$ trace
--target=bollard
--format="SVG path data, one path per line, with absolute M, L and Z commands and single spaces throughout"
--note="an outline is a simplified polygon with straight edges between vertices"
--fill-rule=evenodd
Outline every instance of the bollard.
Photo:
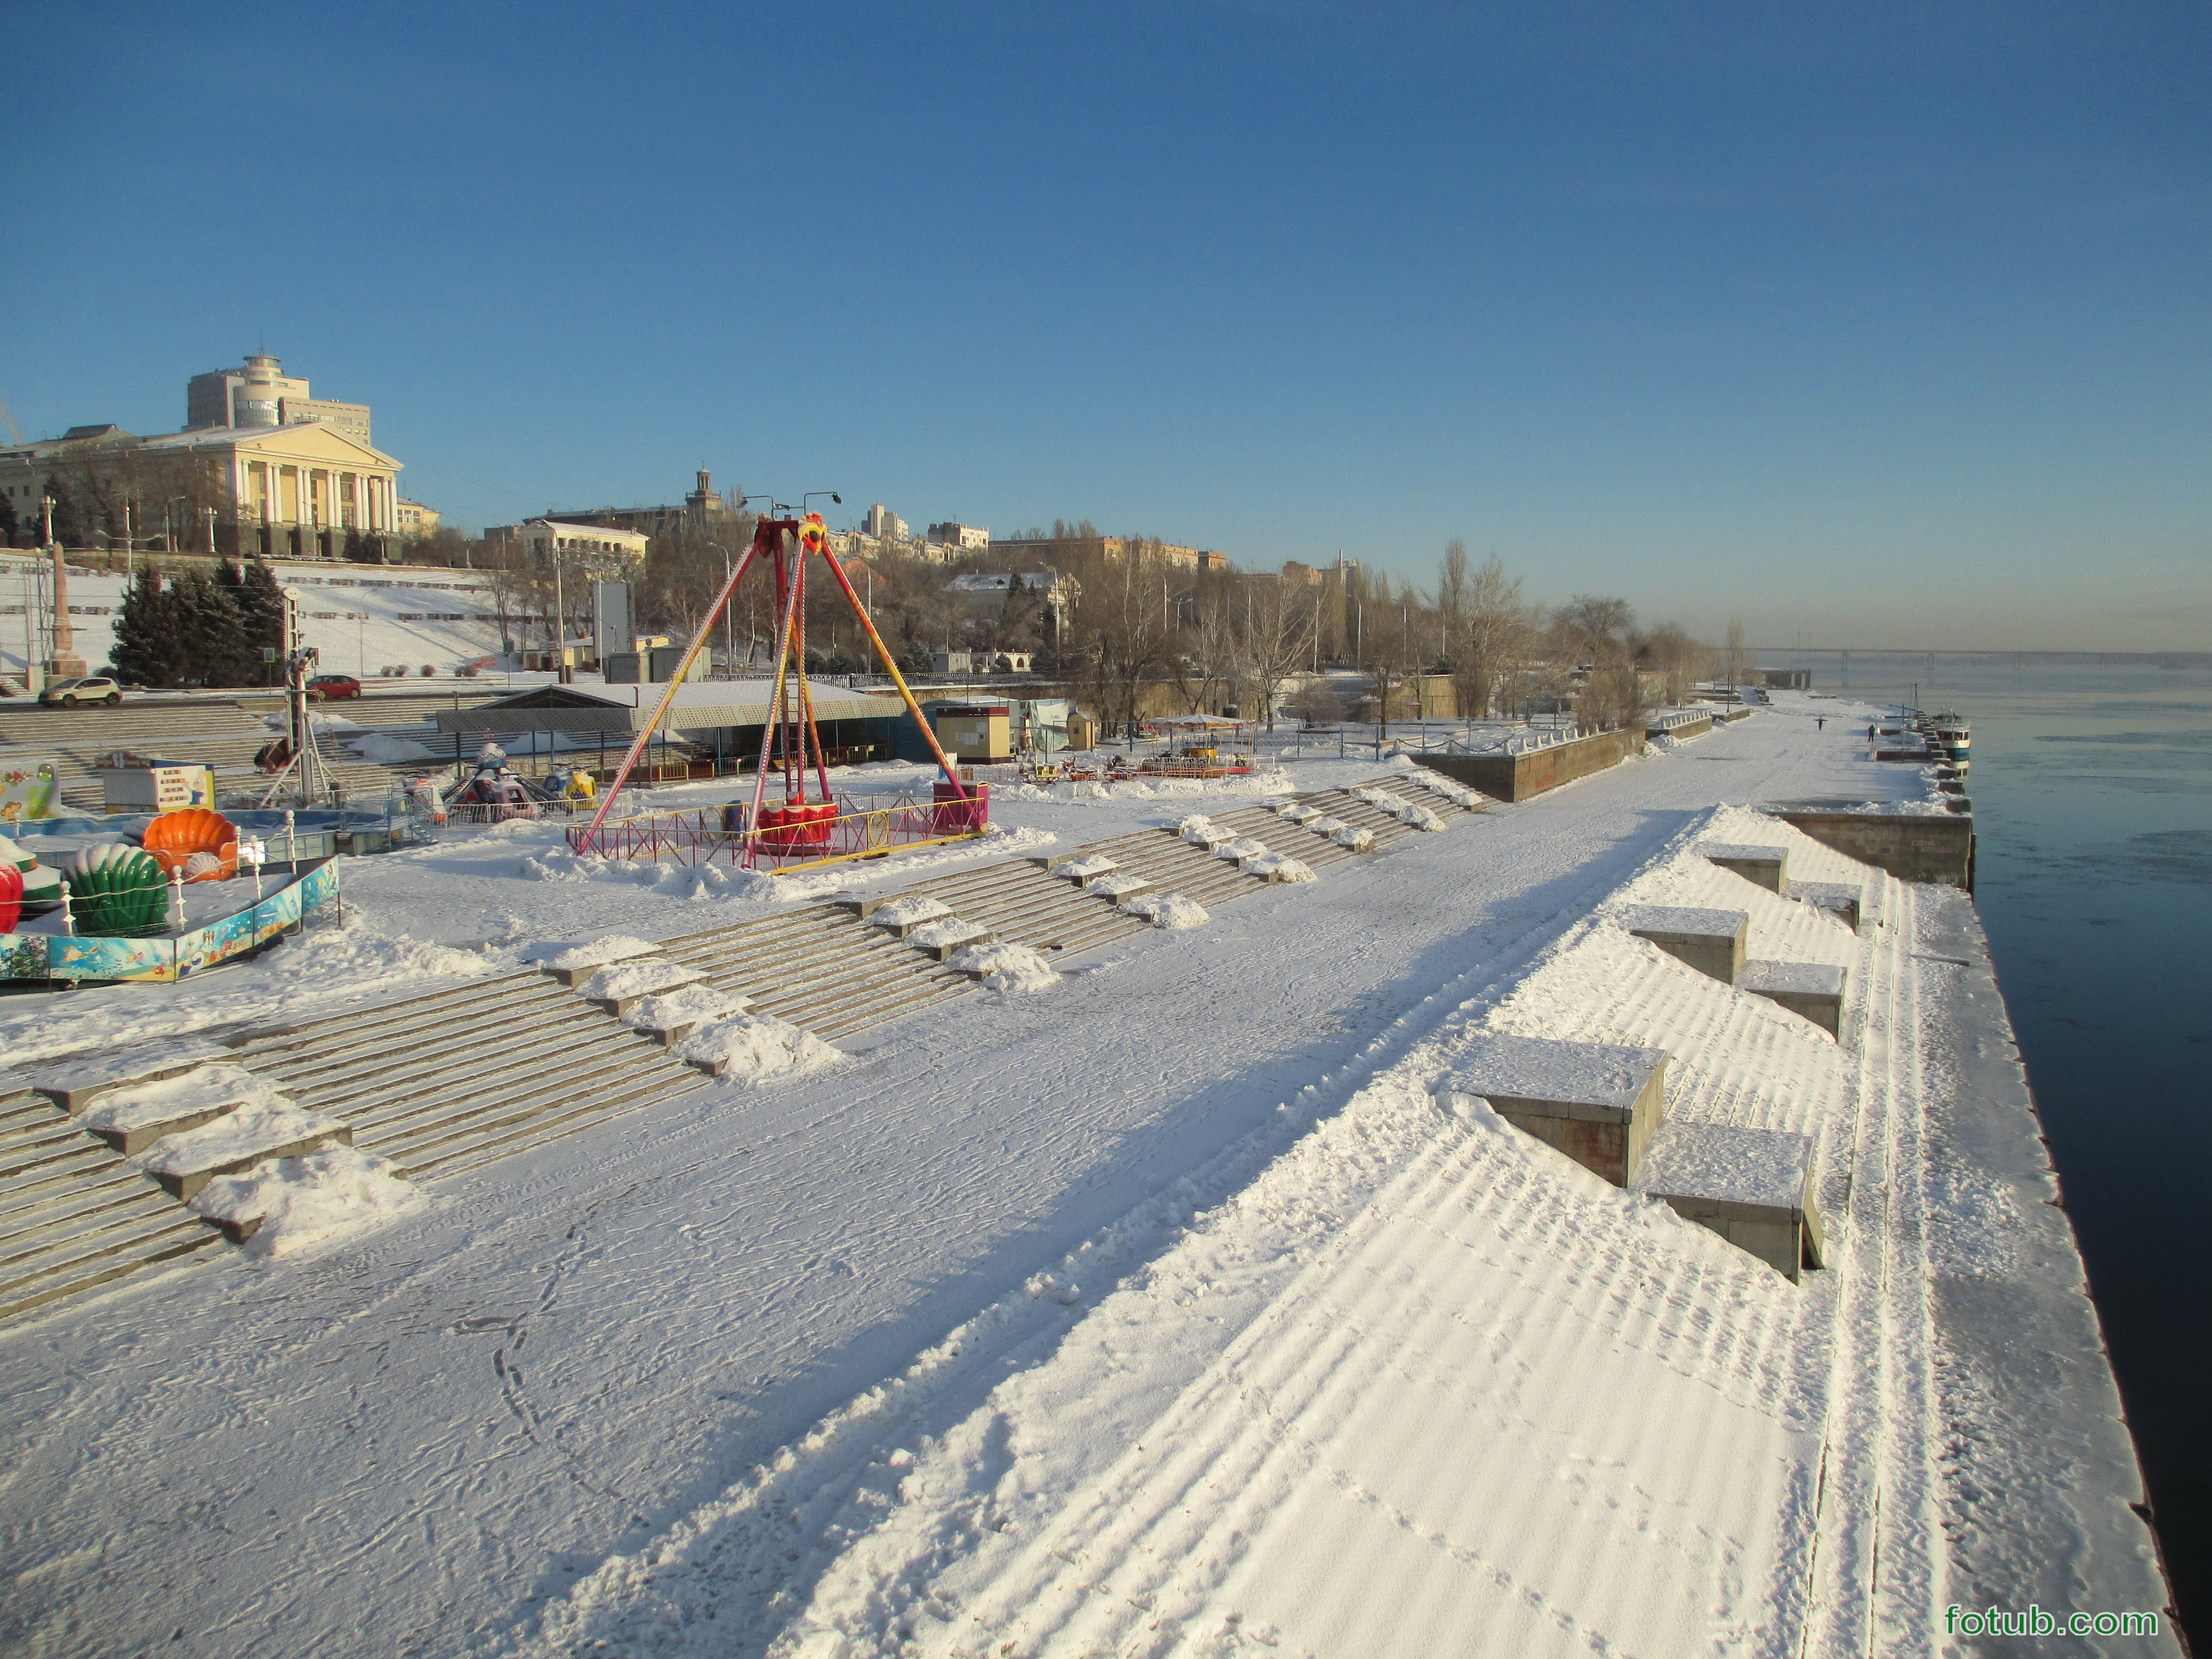
M 288 854 L 287 863 L 295 874 L 297 860 L 295 811 L 291 808 L 285 811 L 285 821 Z
M 64 935 L 74 937 L 75 930 L 70 887 L 66 880 L 58 884 Z
M 169 872 L 171 921 L 172 930 L 181 934 L 185 928 L 182 872 L 180 867 L 173 867 Z

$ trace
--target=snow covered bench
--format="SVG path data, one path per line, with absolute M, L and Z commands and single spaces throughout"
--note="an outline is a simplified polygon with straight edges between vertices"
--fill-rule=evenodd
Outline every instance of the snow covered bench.
M 1778 895 L 1784 890 L 1789 850 L 1785 847 L 1706 842 L 1697 846 L 1696 851 L 1715 866 L 1741 876 Z
M 1481 1099 L 1507 1121 L 1618 1186 L 1633 1179 L 1664 1112 L 1665 1050 L 1490 1033 L 1480 1037 L 1434 1091 L 1456 1109 L 1466 1111 L 1472 1099 Z
M 1630 933 L 1650 941 L 1691 967 L 1727 984 L 1735 985 L 1742 969 L 1748 916 L 1747 912 L 1697 907 L 1637 906 L 1624 913 L 1623 921 Z
M 1844 967 L 1826 963 L 1753 961 L 1746 963 L 1738 980 L 1738 988 L 1767 999 L 1810 1021 L 1832 1036 L 1839 1037 L 1841 1014 L 1847 975 Z
M 1807 1137 L 1789 1132 L 1679 1122 L 1669 1124 L 1652 1142 L 1632 1188 L 1664 1200 L 1678 1214 L 1710 1229 L 1796 1282 L 1802 1268 L 1820 1267 L 1824 1246 L 1815 1199 L 1812 1143 Z
M 1855 933 L 1858 932 L 1867 910 L 1863 888 L 1850 883 L 1788 880 L 1783 892 L 1788 897 L 1834 915 Z

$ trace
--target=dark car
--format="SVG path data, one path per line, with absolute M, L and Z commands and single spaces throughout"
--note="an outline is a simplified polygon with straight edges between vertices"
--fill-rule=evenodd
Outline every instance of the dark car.
M 115 679 L 102 675 L 59 680 L 40 692 L 39 702 L 46 706 L 73 706 L 91 702 L 113 707 L 122 701 L 121 687 Z
M 332 673 L 315 676 L 307 682 L 306 689 L 310 696 L 320 699 L 333 699 L 359 697 L 362 693 L 362 684 L 356 677 Z

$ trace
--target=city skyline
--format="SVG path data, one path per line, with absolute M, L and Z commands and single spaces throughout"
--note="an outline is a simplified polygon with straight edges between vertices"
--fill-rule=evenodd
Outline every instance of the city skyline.
M 1447 538 L 1499 556 L 1543 599 L 1604 592 L 1710 635 L 1734 614 L 1761 641 L 1908 648 L 2183 650 L 2209 638 L 2207 431 L 2205 15 L 2174 4 L 2089 15 L 2055 6 L 1802 13 L 1704 6 L 1677 27 L 1622 7 L 1454 10 L 1160 5 L 1127 10 L 690 12 L 623 21 L 556 6 L 526 28 L 422 10 L 266 30 L 145 9 L 27 20 L 24 61 L 103 63 L 100 76 L 33 77 L 13 111 L 12 198 L 56 253 L 10 273 L 23 328 L 0 351 L 0 393 L 29 439 L 90 422 L 175 431 L 185 380 L 261 349 L 376 410 L 379 446 L 407 464 L 406 491 L 473 527 L 529 518 L 550 502 L 661 501 L 697 467 L 750 490 L 836 489 L 921 524 L 957 514 L 1004 535 L 1061 517 L 1220 550 L 1243 568 L 1353 556 L 1426 586 Z M 254 61 L 283 145 L 254 147 L 252 189 L 225 184 L 238 157 L 187 143 L 210 84 Z

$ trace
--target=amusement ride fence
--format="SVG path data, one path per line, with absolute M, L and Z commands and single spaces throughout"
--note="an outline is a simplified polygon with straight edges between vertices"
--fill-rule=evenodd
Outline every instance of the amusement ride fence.
M 767 869 L 773 873 L 884 854 L 892 850 L 978 838 L 988 832 L 988 798 L 980 787 L 970 799 L 924 801 L 902 794 L 884 805 L 859 805 L 852 797 L 837 803 L 835 816 L 802 821 L 750 825 L 750 805 L 736 802 L 726 807 L 648 813 L 606 820 L 595 831 L 586 825 L 566 832 L 574 850 L 622 861 L 665 862 L 696 866 L 720 861 L 742 868 Z

